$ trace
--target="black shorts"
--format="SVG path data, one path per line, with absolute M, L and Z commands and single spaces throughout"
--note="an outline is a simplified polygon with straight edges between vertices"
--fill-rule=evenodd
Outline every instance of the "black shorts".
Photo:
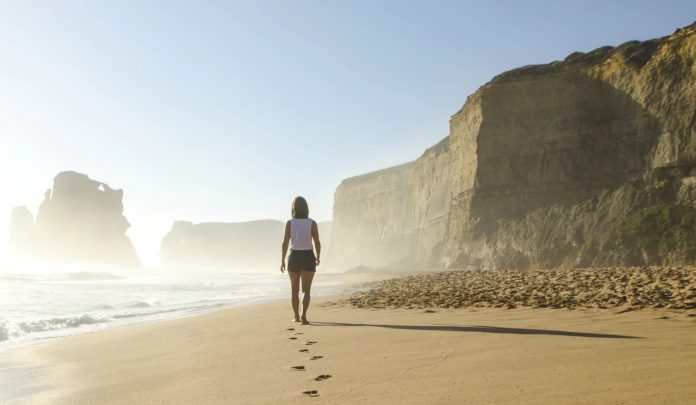
M 307 271 L 316 272 L 316 259 L 313 250 L 291 250 L 288 261 L 288 265 L 287 267 L 289 272 L 294 272 Z

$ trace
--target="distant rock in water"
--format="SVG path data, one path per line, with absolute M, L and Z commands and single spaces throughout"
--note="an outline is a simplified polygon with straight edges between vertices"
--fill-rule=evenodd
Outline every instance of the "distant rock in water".
M 219 223 L 215 222 L 195 224 L 191 222 L 181 221 L 174 222 L 171 231 L 162 239 L 160 258 L 162 265 L 167 267 L 190 268 L 200 267 L 211 268 L 227 268 L 245 270 L 256 270 L 261 269 L 278 270 L 280 265 L 281 245 L 284 233 L 285 222 L 274 220 L 258 220 L 249 222 L 231 223 Z M 319 233 L 322 244 L 322 252 L 326 252 L 330 246 L 331 222 L 318 222 Z
M 360 264 L 376 268 L 395 263 L 432 268 L 535 268 L 682 264 L 696 261 L 696 24 L 663 38 L 643 42 L 631 41 L 615 47 L 605 47 L 586 53 L 573 53 L 563 61 L 523 67 L 501 74 L 477 90 L 450 120 L 450 134 L 413 162 L 344 180 L 336 189 L 334 203 L 332 260 L 347 269 Z
M 21 206 L 13 208 L 11 215 L 10 235 L 9 247 L 11 252 L 16 256 L 29 256 L 33 250 L 33 245 L 35 242 L 36 234 L 34 220 L 33 216 L 27 207 Z
M 87 175 L 69 171 L 58 173 L 54 180 L 53 188 L 46 191 L 44 200 L 41 204 L 35 221 L 27 207 L 15 207 L 12 212 L 10 242 L 10 252 L 16 257 L 63 263 L 83 263 L 104 264 L 133 267 L 140 267 L 140 262 L 130 240 L 125 233 L 130 224 L 123 215 L 123 190 L 115 190 L 104 183 L 90 179 Z

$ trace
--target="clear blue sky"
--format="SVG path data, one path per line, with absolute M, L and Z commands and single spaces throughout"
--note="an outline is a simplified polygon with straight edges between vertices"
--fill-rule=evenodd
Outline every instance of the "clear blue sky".
M 146 264 L 156 264 L 159 242 L 174 220 L 231 221 L 288 217 L 291 198 L 299 194 L 308 198 L 312 217 L 321 221 L 331 219 L 333 192 L 343 178 L 411 160 L 448 134 L 448 118 L 460 108 L 467 96 L 498 73 L 518 66 L 562 59 L 571 52 L 667 35 L 696 20 L 695 1 L 214 1 L 0 1 L 0 240 L 6 241 L 11 207 L 25 204 L 34 212 L 58 171 L 77 170 L 125 191 L 125 214 L 133 225 L 129 232 Z

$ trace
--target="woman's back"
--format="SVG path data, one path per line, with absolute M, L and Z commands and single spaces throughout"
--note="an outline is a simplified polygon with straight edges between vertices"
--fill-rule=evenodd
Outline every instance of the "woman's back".
M 311 284 L 320 261 L 321 247 L 317 224 L 309 218 L 309 209 L 306 201 L 303 197 L 299 196 L 293 200 L 291 211 L 292 219 L 286 223 L 281 250 L 281 262 L 280 271 L 284 272 L 286 268 L 285 260 L 287 255 L 288 246 L 291 250 L 287 265 L 288 274 L 291 282 L 291 299 L 295 322 L 301 322 L 308 325 L 307 315 L 310 299 Z M 299 298 L 300 284 L 303 295 L 302 300 L 302 315 L 300 318 L 299 307 Z
M 312 225 L 314 221 L 309 218 L 294 218 L 290 220 L 290 250 L 313 250 L 312 239 Z

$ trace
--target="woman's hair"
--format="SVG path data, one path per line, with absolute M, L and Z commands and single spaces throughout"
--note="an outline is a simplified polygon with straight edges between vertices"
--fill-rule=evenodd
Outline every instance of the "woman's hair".
M 291 210 L 292 218 L 300 219 L 307 218 L 309 213 L 308 205 L 305 199 L 301 196 L 297 196 L 293 201 Z

